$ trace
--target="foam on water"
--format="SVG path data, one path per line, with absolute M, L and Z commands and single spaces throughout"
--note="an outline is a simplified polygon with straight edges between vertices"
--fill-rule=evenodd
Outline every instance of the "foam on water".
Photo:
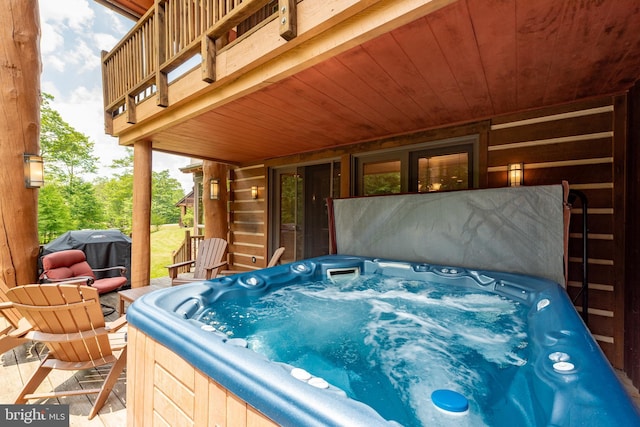
M 231 301 L 218 301 L 202 315 L 200 320 L 232 336 L 246 339 L 252 349 L 274 360 L 300 367 L 342 389 L 351 397 L 370 405 L 386 418 L 407 425 L 493 425 L 491 409 L 506 391 L 516 370 L 526 364 L 527 341 L 524 308 L 515 302 L 496 295 L 480 291 L 469 291 L 418 281 L 370 275 L 339 285 L 327 282 L 287 286 L 253 301 L 247 306 Z M 444 388 L 458 391 L 470 400 L 469 415 L 453 418 L 437 410 L 430 402 L 431 391 Z

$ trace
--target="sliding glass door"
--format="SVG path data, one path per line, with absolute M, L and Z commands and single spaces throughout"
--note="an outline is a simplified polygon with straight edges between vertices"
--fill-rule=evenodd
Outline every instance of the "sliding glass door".
M 272 248 L 283 246 L 286 248 L 282 261 L 287 262 L 329 254 L 328 218 L 326 202 L 327 197 L 336 197 L 339 193 L 339 178 L 340 174 L 338 161 L 321 164 L 278 168 L 274 170 L 272 182 L 274 198 L 271 224 Z

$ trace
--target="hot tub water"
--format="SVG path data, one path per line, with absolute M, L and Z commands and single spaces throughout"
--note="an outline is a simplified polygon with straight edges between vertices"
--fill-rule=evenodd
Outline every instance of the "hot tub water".
M 220 301 L 203 311 L 199 320 L 232 337 L 245 339 L 251 349 L 275 361 L 298 367 L 345 391 L 348 396 L 372 406 L 382 417 L 410 426 L 450 423 L 454 425 L 499 425 L 505 420 L 496 412 L 516 370 L 525 368 L 527 357 L 526 308 L 517 302 L 489 292 L 455 289 L 441 284 L 364 274 L 349 281 L 342 280 L 337 283 L 327 280 L 301 285 L 289 285 L 258 298 Z M 450 389 L 458 392 L 469 400 L 470 410 L 468 416 L 453 418 L 437 410 L 430 400 L 431 393 L 438 389 Z

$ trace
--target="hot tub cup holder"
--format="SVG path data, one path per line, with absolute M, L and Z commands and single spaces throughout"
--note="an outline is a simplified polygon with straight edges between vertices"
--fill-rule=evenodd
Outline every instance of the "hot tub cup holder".
M 262 278 L 256 275 L 248 275 L 238 279 L 238 283 L 242 286 L 249 289 L 258 289 L 266 286 L 266 281 Z
M 566 362 L 570 360 L 570 355 L 564 352 L 553 352 L 548 355 L 548 358 L 553 362 Z
M 574 364 L 570 362 L 555 362 L 552 366 L 555 372 L 562 374 L 568 374 L 575 373 L 576 369 Z
M 310 373 L 304 369 L 296 367 L 289 367 L 289 373 L 292 377 L 301 382 L 306 383 L 311 386 L 318 389 L 330 391 L 338 394 L 345 397 L 347 396 L 345 391 L 337 387 L 333 386 L 323 378 L 314 376 Z
M 309 274 L 313 272 L 313 268 L 308 264 L 304 262 L 299 262 L 295 263 L 290 264 L 290 271 L 296 274 Z
M 571 357 L 567 353 L 563 352 L 554 352 L 549 354 L 548 358 L 552 362 L 552 367 L 555 372 L 562 374 L 570 374 L 576 372 L 576 367 L 574 363 L 570 362 Z
M 544 299 L 539 300 L 536 306 L 537 311 L 540 311 L 547 307 L 551 305 L 551 301 L 547 298 L 542 298 Z

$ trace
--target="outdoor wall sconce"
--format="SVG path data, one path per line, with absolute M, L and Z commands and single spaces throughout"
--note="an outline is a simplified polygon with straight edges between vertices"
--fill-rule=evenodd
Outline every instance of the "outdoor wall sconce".
M 219 200 L 220 196 L 220 183 L 219 179 L 211 179 L 210 182 L 210 199 L 213 200 Z
M 258 186 L 252 186 L 251 189 L 251 198 L 255 200 L 256 199 L 258 199 Z
M 43 160 L 41 156 L 30 154 L 24 153 L 24 170 L 25 188 L 39 188 L 44 185 L 44 181 Z
M 508 168 L 507 175 L 508 180 L 507 185 L 511 187 L 520 186 L 524 185 L 524 163 L 511 163 L 513 164 L 508 164 Z

